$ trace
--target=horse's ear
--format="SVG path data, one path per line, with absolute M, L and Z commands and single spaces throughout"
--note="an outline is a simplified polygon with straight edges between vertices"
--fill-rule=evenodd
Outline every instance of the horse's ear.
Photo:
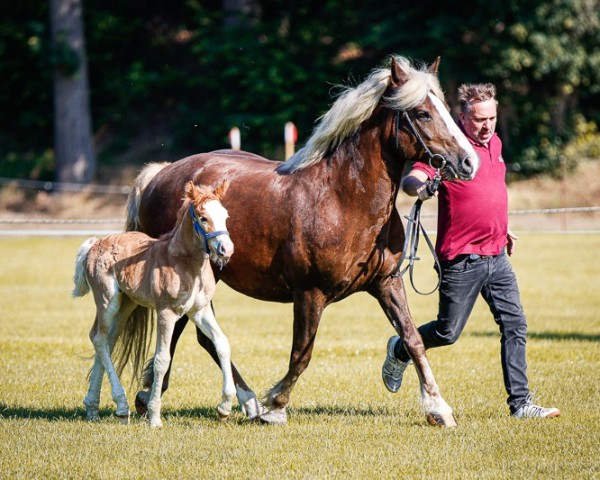
M 429 66 L 428 71 L 434 75 L 436 75 L 437 77 L 440 62 L 441 58 L 442 57 L 438 56 L 433 63 Z
M 190 180 L 186 185 L 185 188 L 185 197 L 191 200 L 192 199 L 195 186 L 193 182 L 193 181 Z
M 394 57 L 392 57 L 390 66 L 391 70 L 391 79 L 393 87 L 397 87 L 404 84 L 407 79 L 407 75 L 400 67 L 396 61 Z
M 215 196 L 220 200 L 223 198 L 229 187 L 229 182 L 226 178 L 221 184 L 215 188 L 214 193 Z

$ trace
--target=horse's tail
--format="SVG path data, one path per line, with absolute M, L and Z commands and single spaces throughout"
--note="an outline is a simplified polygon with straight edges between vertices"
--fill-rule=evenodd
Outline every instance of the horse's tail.
M 139 209 L 142 196 L 145 189 L 152 179 L 165 167 L 170 164 L 167 162 L 156 162 L 146 164 L 134 181 L 133 185 L 128 197 L 126 210 L 127 216 L 125 227 L 125 231 L 140 231 L 139 214 Z
M 152 336 L 154 323 L 154 310 L 143 306 L 137 306 L 125 323 L 124 329 L 119 336 L 113 354 L 114 363 L 118 374 L 120 377 L 127 363 L 131 363 L 132 369 L 132 384 L 136 383 L 140 383 L 145 361 L 147 357 L 150 345 L 149 340 Z
M 92 246 L 98 240 L 94 237 L 90 237 L 82 243 L 76 256 L 75 265 L 75 273 L 73 279 L 75 286 L 72 292 L 72 297 L 81 297 L 85 295 L 91 290 L 85 274 L 86 269 L 85 265 L 88 254 Z

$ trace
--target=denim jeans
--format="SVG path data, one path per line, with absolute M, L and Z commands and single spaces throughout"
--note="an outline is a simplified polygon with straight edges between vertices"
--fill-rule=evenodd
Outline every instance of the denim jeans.
M 488 305 L 501 334 L 501 361 L 505 387 L 508 394 L 507 402 L 512 413 L 529 400 L 530 396 L 526 368 L 526 343 L 527 323 L 521 303 L 517 280 L 507 256 L 505 252 L 496 256 L 484 257 L 474 254 L 461 256 L 451 261 L 441 263 L 442 277 L 439 292 L 439 310 L 437 319 L 418 328 L 426 349 L 449 345 L 457 341 L 465 326 L 480 293 Z M 408 355 L 401 342 L 397 342 L 396 358 L 404 361 L 408 360 Z

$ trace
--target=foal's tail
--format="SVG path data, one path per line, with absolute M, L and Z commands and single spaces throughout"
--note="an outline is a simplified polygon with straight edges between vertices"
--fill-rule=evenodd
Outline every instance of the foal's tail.
M 149 339 L 151 339 L 153 333 L 154 319 L 155 313 L 153 309 L 141 306 L 137 306 L 125 323 L 124 329 L 119 336 L 112 355 L 117 373 L 120 377 L 127 363 L 131 363 L 132 371 L 132 384 L 141 383 L 145 359 L 147 358 L 150 346 Z
M 152 179 L 165 167 L 170 164 L 167 162 L 157 162 L 146 164 L 134 181 L 133 185 L 128 197 L 127 204 L 127 217 L 125 227 L 125 231 L 140 231 L 139 214 L 139 208 L 142 196 L 145 189 Z
M 76 256 L 75 265 L 75 273 L 73 279 L 75 286 L 72 292 L 72 297 L 81 297 L 85 295 L 90 291 L 90 287 L 86 278 L 85 272 L 86 268 L 85 265 L 88 254 L 92 246 L 98 240 L 94 237 L 90 237 L 82 243 Z

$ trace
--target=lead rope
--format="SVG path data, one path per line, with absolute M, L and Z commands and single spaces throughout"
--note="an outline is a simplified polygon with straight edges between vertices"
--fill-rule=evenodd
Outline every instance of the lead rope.
M 429 295 L 435 292 L 439 287 L 441 283 L 441 267 L 433 245 L 429 237 L 420 220 L 421 212 L 422 200 L 417 199 L 411 210 L 410 214 L 404 217 L 407 219 L 407 226 L 405 240 L 403 247 L 402 255 L 395 270 L 392 274 L 392 277 L 401 277 L 408 270 L 411 284 L 416 293 L 423 295 Z M 421 259 L 417 255 L 420 233 L 421 231 L 433 256 L 438 274 L 438 281 L 434 288 L 428 292 L 422 292 L 415 286 L 414 279 L 414 268 L 415 262 Z M 431 184 L 427 187 L 430 194 L 433 195 L 438 188 L 441 181 L 441 169 L 437 169 L 436 174 Z M 409 264 L 401 270 L 402 263 L 408 258 Z

